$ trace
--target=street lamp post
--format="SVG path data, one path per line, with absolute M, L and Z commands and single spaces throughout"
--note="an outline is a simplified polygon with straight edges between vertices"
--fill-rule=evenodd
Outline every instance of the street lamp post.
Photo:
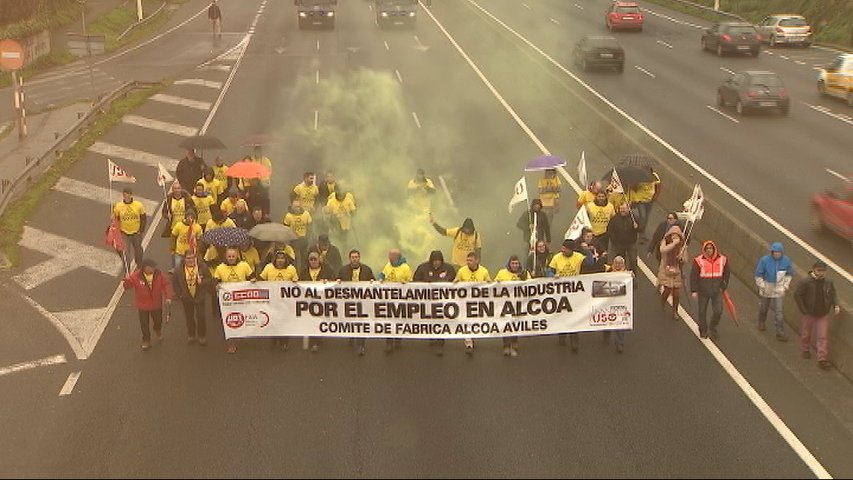
M 143 19 L 143 11 L 142 0 L 137 0 L 137 13 L 138 21 L 142 21 Z

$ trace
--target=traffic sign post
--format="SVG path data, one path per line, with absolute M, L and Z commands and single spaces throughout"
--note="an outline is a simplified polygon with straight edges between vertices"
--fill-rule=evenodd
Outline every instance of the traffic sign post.
M 16 124 L 18 128 L 18 136 L 20 140 L 27 136 L 26 121 L 26 113 L 22 88 L 23 82 L 18 76 L 17 71 L 23 66 L 24 60 L 24 54 L 23 47 L 16 41 L 7 39 L 0 41 L 0 69 L 11 71 L 13 87 L 13 101 L 16 112 Z

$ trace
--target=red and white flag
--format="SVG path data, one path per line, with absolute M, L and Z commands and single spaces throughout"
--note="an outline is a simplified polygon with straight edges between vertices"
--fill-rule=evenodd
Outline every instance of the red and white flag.
M 622 183 L 615 168 L 614 167 L 612 174 L 610 182 L 607 188 L 607 191 L 613 193 L 624 193 L 624 191 Z
M 704 211 L 704 194 L 699 184 L 695 184 L 694 189 L 691 196 L 684 204 L 687 220 L 691 222 L 696 222 L 702 218 Z
M 128 173 L 122 168 L 117 165 L 110 159 L 108 159 L 108 166 L 109 182 L 136 183 L 136 178 Z
M 162 164 L 158 162 L 158 168 L 157 183 L 160 187 L 165 188 L 167 184 L 170 184 L 174 179 L 168 171 Z
M 586 207 L 587 206 L 581 206 L 565 234 L 564 238 L 567 239 L 575 240 L 579 238 L 584 228 L 591 228 L 591 224 Z

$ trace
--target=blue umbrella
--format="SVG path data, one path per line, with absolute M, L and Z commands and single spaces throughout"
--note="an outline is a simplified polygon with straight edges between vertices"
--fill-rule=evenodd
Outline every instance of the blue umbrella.
M 202 236 L 202 240 L 207 244 L 217 247 L 239 247 L 247 244 L 251 240 L 247 230 L 239 227 L 224 227 L 206 231 Z
M 546 155 L 548 156 L 540 156 L 533 159 L 528 162 L 525 171 L 539 171 L 552 169 L 566 165 L 566 161 L 556 156 Z

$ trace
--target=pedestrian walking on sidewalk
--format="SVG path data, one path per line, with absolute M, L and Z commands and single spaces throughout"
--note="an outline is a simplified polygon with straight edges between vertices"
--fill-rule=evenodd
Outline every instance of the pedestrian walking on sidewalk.
M 787 342 L 788 338 L 784 331 L 784 317 L 783 313 L 784 297 L 791 284 L 793 269 L 792 264 L 788 256 L 784 255 L 783 245 L 779 242 L 773 242 L 770 246 L 770 253 L 761 257 L 757 263 L 755 271 L 755 281 L 758 288 L 759 302 L 758 329 L 763 332 L 766 328 L 765 323 L 768 311 L 772 304 L 774 312 L 776 339 L 783 342 Z
M 156 268 L 155 262 L 150 259 L 143 259 L 140 267 L 122 280 L 122 284 L 125 289 L 133 289 L 135 296 L 135 305 L 138 311 L 139 321 L 142 333 L 142 351 L 148 351 L 151 346 L 151 338 L 150 327 L 153 320 L 153 329 L 158 342 L 163 341 L 163 311 L 164 305 L 170 310 L 172 294 L 169 282 L 163 272 Z
M 835 288 L 832 280 L 826 278 L 827 265 L 821 261 L 816 261 L 807 278 L 799 284 L 795 293 L 795 297 L 799 310 L 803 314 L 801 332 L 801 349 L 803 359 L 810 359 L 810 355 L 812 331 L 814 330 L 817 350 L 819 368 L 827 369 L 831 366 L 828 360 L 828 348 L 829 314 L 839 315 L 840 311 Z
M 212 290 L 213 280 L 209 267 L 202 261 L 197 259 L 196 253 L 187 251 L 184 255 L 182 262 L 174 274 L 175 294 L 182 302 L 187 328 L 187 344 L 194 344 L 197 340 L 199 345 L 206 346 L 206 322 L 205 301 Z
M 211 22 L 213 34 L 215 38 L 221 38 L 222 35 L 221 32 L 222 14 L 219 6 L 218 5 L 217 0 L 213 0 L 211 4 L 208 9 L 208 18 Z
M 141 202 L 134 199 L 132 188 L 126 187 L 123 191 L 123 200 L 115 204 L 113 209 L 113 213 L 118 224 L 120 230 L 125 240 L 125 245 L 129 244 L 133 246 L 136 269 L 140 266 L 143 259 L 143 253 L 142 238 L 144 234 L 147 223 L 147 217 L 144 207 Z M 126 267 L 126 271 L 130 271 L 130 261 L 125 253 L 123 259 Z
M 727 257 L 720 254 L 714 241 L 703 241 L 702 254 L 694 258 L 691 275 L 690 285 L 693 299 L 698 299 L 698 323 L 700 338 L 710 338 L 717 341 L 719 337 L 717 328 L 722 315 L 722 294 L 727 288 L 730 275 L 730 270 Z M 712 308 L 712 317 L 709 325 L 707 321 L 707 309 L 709 301 Z

